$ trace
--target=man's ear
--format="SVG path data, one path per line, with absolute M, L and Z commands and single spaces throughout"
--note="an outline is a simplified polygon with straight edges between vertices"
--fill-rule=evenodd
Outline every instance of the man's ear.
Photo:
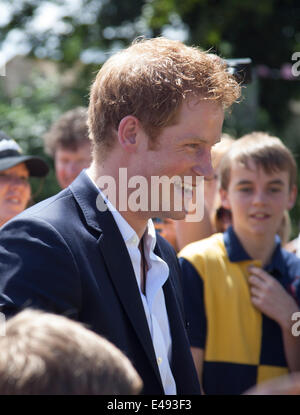
M 220 196 L 221 200 L 222 207 L 223 207 L 230 210 L 231 208 L 230 203 L 228 197 L 228 193 L 226 189 L 220 188 L 219 191 Z
M 140 125 L 138 119 L 133 116 L 129 115 L 125 117 L 120 121 L 120 122 L 118 130 L 118 140 L 124 150 L 131 152 L 132 152 L 136 151 L 137 143 L 137 135 L 140 128 Z
M 290 191 L 289 196 L 288 207 L 287 205 L 288 210 L 292 209 L 296 201 L 297 195 L 297 186 L 295 185 L 293 185 Z

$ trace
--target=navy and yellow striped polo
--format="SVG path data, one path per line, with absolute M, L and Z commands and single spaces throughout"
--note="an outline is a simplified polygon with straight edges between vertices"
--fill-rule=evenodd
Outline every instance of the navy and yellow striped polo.
M 251 259 L 244 249 L 231 227 L 223 234 L 215 234 L 208 238 L 188 245 L 179 254 L 183 275 L 183 289 L 186 313 L 189 324 L 189 332 L 190 342 L 192 346 L 204 349 L 203 380 L 203 389 L 206 394 L 240 394 L 255 384 L 287 373 L 288 369 L 285 357 L 281 329 L 277 323 L 263 314 L 252 305 L 248 280 L 248 270 L 249 265 L 261 266 L 261 262 Z M 276 243 L 270 264 L 263 269 L 279 281 L 300 305 L 300 259 L 281 248 L 280 240 L 276 235 Z

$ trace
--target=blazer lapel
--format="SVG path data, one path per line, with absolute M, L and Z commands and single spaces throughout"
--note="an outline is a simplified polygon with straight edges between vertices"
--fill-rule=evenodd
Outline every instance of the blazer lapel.
M 110 277 L 118 294 L 120 300 L 130 320 L 138 338 L 148 357 L 157 376 L 160 383 L 162 383 L 157 365 L 152 341 L 145 313 L 133 268 L 126 246 L 114 220 L 110 212 L 104 213 L 107 218 L 103 220 L 101 224 L 103 232 L 98 241 L 99 246 L 108 269 Z
M 152 341 L 145 313 L 136 279 L 130 257 L 124 241 L 113 217 L 109 210 L 102 212 L 96 209 L 96 199 L 101 197 L 95 186 L 91 182 L 83 171 L 79 177 L 71 186 L 71 190 L 80 206 L 87 222 L 90 226 L 97 230 L 100 235 L 97 242 L 101 253 L 108 269 L 108 273 L 113 283 L 119 298 L 142 346 L 143 347 L 157 377 L 161 385 L 161 380 L 157 364 Z

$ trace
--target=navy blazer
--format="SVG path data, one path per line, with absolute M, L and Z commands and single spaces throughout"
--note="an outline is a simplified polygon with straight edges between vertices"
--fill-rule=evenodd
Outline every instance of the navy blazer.
M 9 317 L 25 307 L 33 307 L 64 315 L 84 323 L 88 327 L 108 339 L 124 352 L 132 362 L 144 382 L 143 394 L 164 394 L 152 341 L 132 264 L 124 241 L 110 211 L 100 212 L 96 206 L 96 200 L 99 193 L 83 171 L 69 187 L 58 194 L 28 209 L 6 224 L 0 232 L 0 309 Z M 170 272 L 169 277 L 163 287 L 172 338 L 172 358 L 171 367 L 176 384 L 178 394 L 199 394 L 199 386 L 187 339 L 180 282 L 180 272 L 175 252 L 163 238 L 157 235 L 156 254 L 169 264 Z

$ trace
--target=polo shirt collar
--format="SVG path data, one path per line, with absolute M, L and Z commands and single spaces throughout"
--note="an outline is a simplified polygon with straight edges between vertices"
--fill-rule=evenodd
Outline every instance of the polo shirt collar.
M 245 250 L 233 229 L 231 225 L 224 233 L 224 244 L 229 258 L 231 262 L 237 262 L 249 260 L 253 260 Z M 270 263 L 266 266 L 264 268 L 266 271 L 273 274 L 278 272 L 282 275 L 285 275 L 286 267 L 282 251 L 280 238 L 277 234 L 275 237 L 275 247 Z

